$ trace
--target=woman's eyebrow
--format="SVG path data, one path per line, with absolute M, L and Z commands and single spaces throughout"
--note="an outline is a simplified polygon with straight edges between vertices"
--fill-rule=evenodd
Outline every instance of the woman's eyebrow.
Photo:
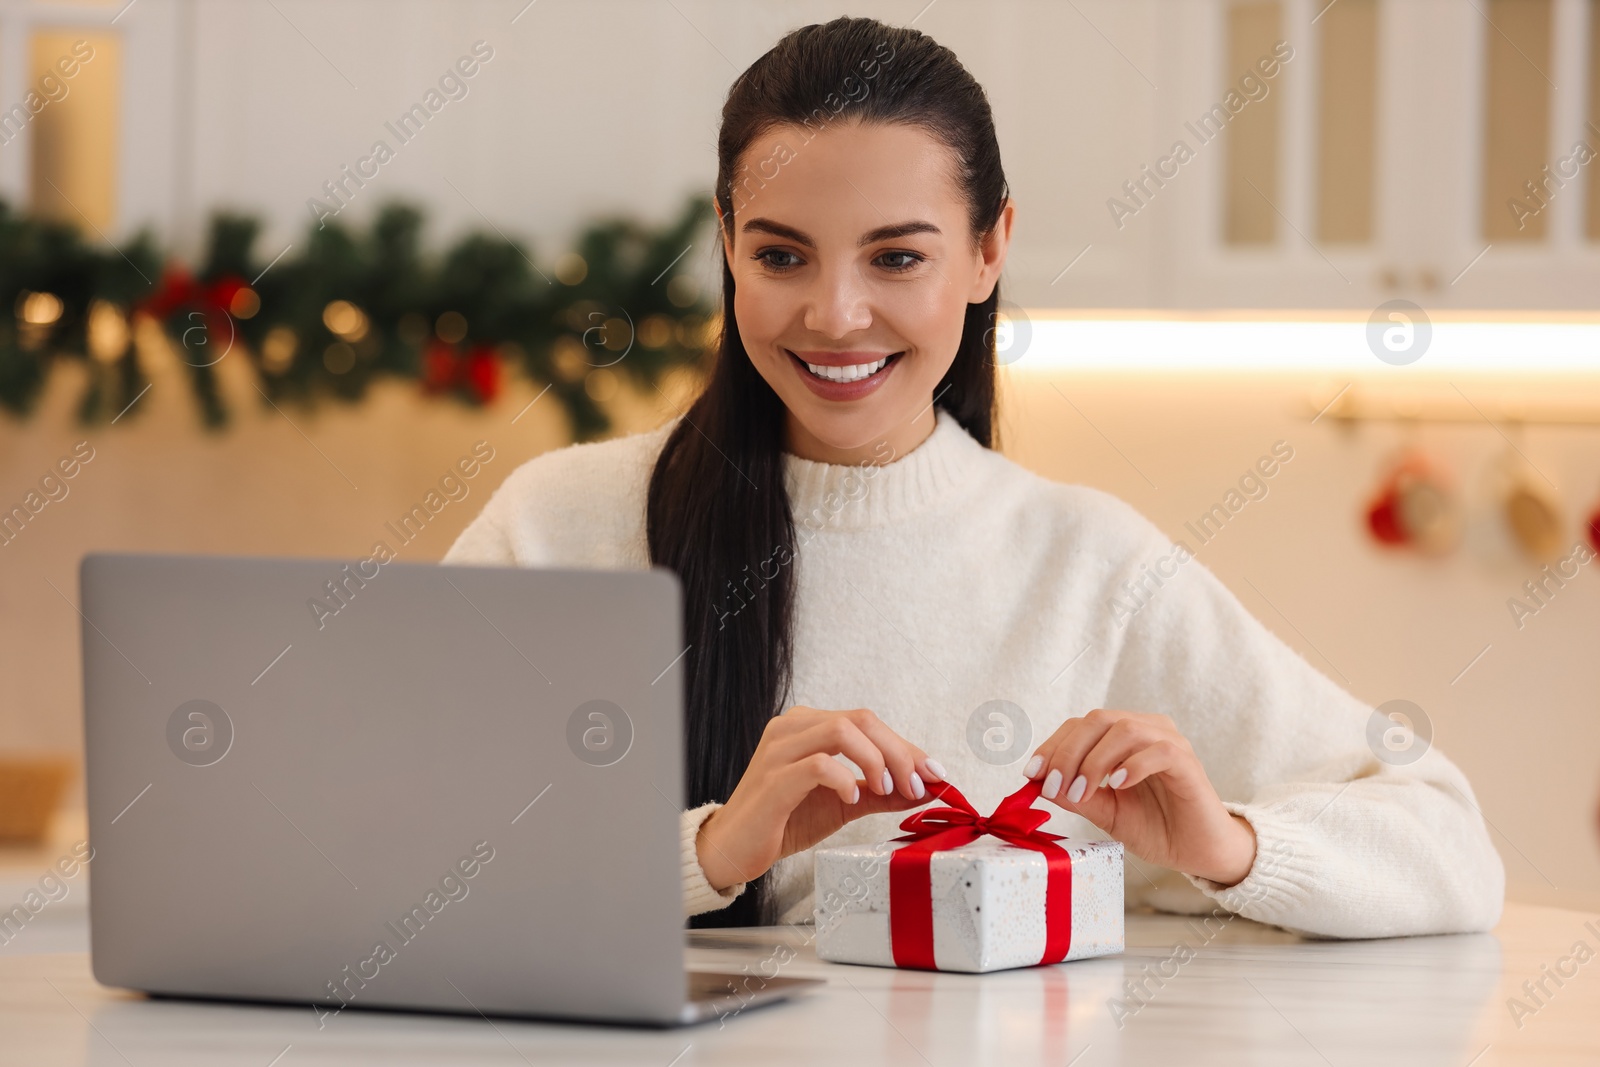
M 879 241 L 921 233 L 938 235 L 943 232 L 933 223 L 920 220 L 906 222 L 879 227 L 864 234 L 858 241 L 859 248 Z M 742 225 L 742 231 L 747 233 L 762 232 L 792 240 L 808 248 L 816 248 L 814 240 L 802 231 L 763 217 L 758 217 L 749 220 Z

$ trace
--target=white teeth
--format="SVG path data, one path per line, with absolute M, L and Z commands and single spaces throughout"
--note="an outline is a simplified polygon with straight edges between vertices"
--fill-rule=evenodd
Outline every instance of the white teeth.
M 872 363 L 839 367 L 805 364 L 811 373 L 819 377 L 838 382 L 850 382 L 867 377 L 883 368 L 889 360 L 885 358 Z

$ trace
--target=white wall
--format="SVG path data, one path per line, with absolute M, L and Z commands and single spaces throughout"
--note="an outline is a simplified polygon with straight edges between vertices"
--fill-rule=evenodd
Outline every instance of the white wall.
M 264 212 L 277 226 L 262 244 L 275 250 L 298 236 L 310 217 L 304 202 L 370 146 L 392 120 L 480 38 L 496 50 L 463 100 L 450 103 L 356 198 L 352 213 L 390 195 L 415 197 L 428 206 L 443 233 L 483 225 L 479 211 L 509 232 L 529 236 L 548 255 L 583 221 L 610 211 L 663 219 L 693 191 L 709 192 L 716 171 L 715 140 L 721 105 L 733 78 L 789 29 L 843 13 L 837 3 L 538 2 L 510 24 L 525 0 L 443 4 L 421 0 L 384 4 L 385 18 L 373 18 L 374 4 L 281 0 L 278 5 L 328 58 L 324 60 L 270 5 L 199 3 L 195 205 L 235 204 Z M 1013 255 L 1014 300 L 1040 303 L 1047 293 L 1079 303 L 1149 303 L 1152 293 L 1092 286 L 1098 271 L 1124 278 L 1126 256 L 1143 263 L 1140 233 L 1072 276 L 1072 289 L 1047 284 L 1107 224 L 1103 200 L 1122 180 L 1126 160 L 1144 151 L 1148 86 L 1096 35 L 1078 32 L 1079 18 L 1066 4 L 947 2 L 934 6 L 917 25 L 954 47 L 993 98 L 1009 175 L 1027 223 Z M 1082 7 L 1154 66 L 1153 5 L 1086 1 Z M 907 4 L 850 5 L 849 12 L 903 21 L 916 15 Z
M 516 17 L 527 0 L 277 0 L 272 4 L 226 0 L 141 0 L 112 27 L 126 38 L 118 241 L 146 225 L 193 251 L 214 208 L 244 209 L 268 221 L 259 248 L 265 260 L 303 236 L 312 216 L 305 203 L 382 138 L 398 151 L 342 217 L 363 221 L 384 198 L 405 197 L 426 205 L 437 241 L 492 221 L 510 235 L 531 240 L 540 263 L 553 259 L 581 224 L 608 212 L 665 220 L 693 192 L 709 192 L 716 171 L 715 140 L 721 105 L 734 76 L 792 28 L 849 12 L 905 22 L 921 4 L 601 0 L 540 0 Z M 1157 96 L 1123 57 L 1067 5 L 1031 0 L 943 0 L 916 23 L 955 50 L 989 92 L 1022 220 L 1007 295 L 1020 304 L 1148 305 L 1156 301 L 1152 227 L 1110 228 L 1104 202 L 1163 138 L 1150 129 Z M 1145 70 L 1158 70 L 1159 5 L 1147 0 L 1081 0 L 1078 6 Z M 460 99 L 447 104 L 416 139 L 402 146 L 384 129 L 480 39 L 495 51 Z M 18 54 L 25 25 L 71 22 L 104 27 L 107 5 L 0 0 L 0 54 Z M 26 202 L 25 144 L 0 149 L 0 195 Z M 25 74 L 0 61 L 0 98 L 21 97 Z M 1092 240 L 1096 251 L 1055 286 L 1049 283 Z M 713 262 L 695 249 L 688 261 L 714 279 Z

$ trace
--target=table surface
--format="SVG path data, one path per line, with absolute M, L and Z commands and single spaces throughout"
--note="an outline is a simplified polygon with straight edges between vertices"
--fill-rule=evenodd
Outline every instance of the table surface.
M 1311 941 L 1238 918 L 1202 927 L 1198 918 L 1138 912 L 1127 916 L 1127 951 L 1117 956 L 980 975 L 946 974 L 825 963 L 815 959 L 806 927 L 689 932 L 687 953 L 691 967 L 757 974 L 776 972 L 828 980 L 797 1000 L 737 1012 L 719 1021 L 677 1030 L 654 1030 L 423 1014 L 349 1011 L 319 1027 L 311 1010 L 148 999 L 98 985 L 89 973 L 81 893 L 50 906 L 0 952 L 0 1065 L 231 1065 L 289 1067 L 316 1064 L 643 1064 L 647 1065 L 869 1063 L 918 1065 L 1047 1064 L 1054 1067 L 1168 1063 L 1329 1067 L 1422 1064 L 1474 1067 L 1600 1062 L 1600 915 L 1511 903 L 1491 934 L 1343 942 Z M 1144 984 L 1139 999 L 1128 996 L 1129 980 Z

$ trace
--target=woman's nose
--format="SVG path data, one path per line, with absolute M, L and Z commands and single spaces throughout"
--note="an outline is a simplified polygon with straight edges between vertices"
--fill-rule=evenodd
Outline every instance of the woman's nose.
M 816 282 L 807 296 L 804 320 L 804 327 L 815 335 L 832 338 L 841 338 L 872 325 L 872 316 L 865 285 L 854 268 L 820 270 Z

